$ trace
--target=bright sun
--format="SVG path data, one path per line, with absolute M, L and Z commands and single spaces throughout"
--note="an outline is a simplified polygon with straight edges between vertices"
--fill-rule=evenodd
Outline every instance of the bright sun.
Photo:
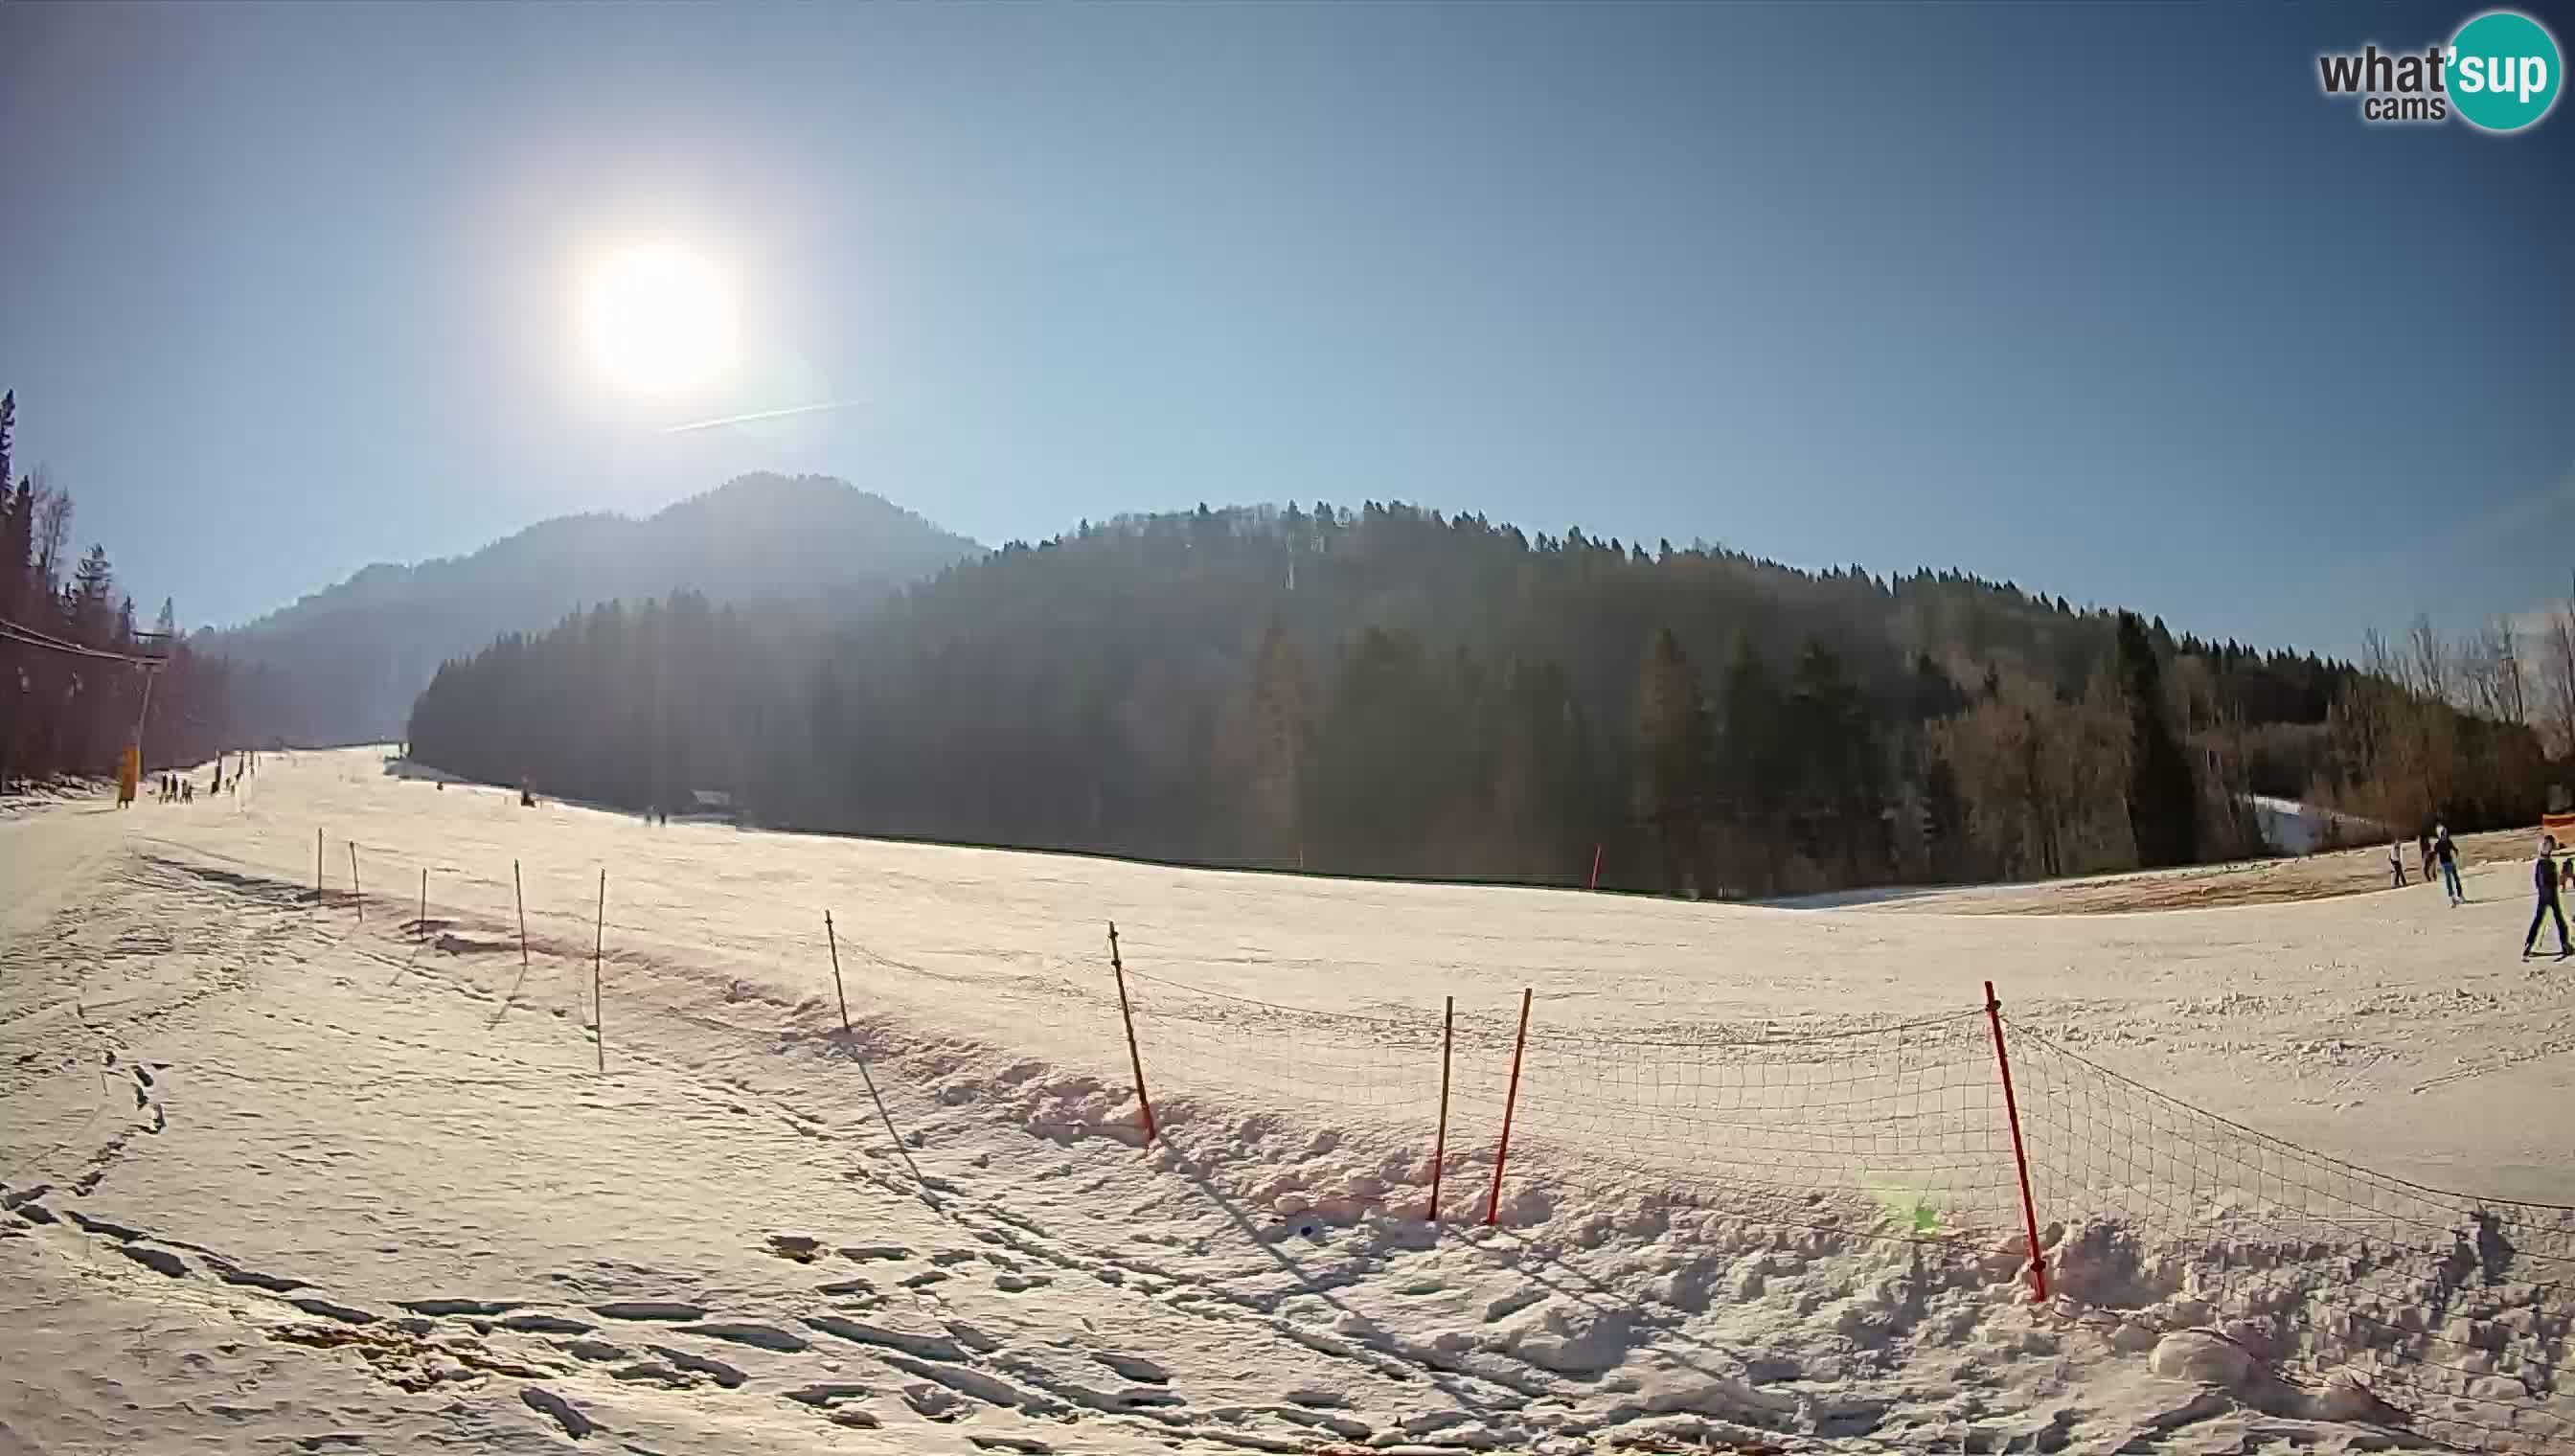
M 620 387 L 644 395 L 673 395 L 704 385 L 726 367 L 733 352 L 735 328 L 732 301 L 722 276 L 703 260 L 674 246 L 652 245 L 629 248 L 609 257 L 590 276 L 583 291 L 581 321 L 584 341 L 594 363 Z

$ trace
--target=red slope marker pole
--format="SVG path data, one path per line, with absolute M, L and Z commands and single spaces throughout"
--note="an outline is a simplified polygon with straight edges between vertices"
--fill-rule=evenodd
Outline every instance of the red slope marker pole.
M 1499 1195 L 1506 1159 L 1509 1136 L 1515 1105 L 1530 1006 L 1531 990 L 1524 987 L 1505 1106 L 1489 1193 L 1485 1225 L 1492 1226 L 1497 1220 Z
M 2012 1141 L 2023 1208 L 2031 1281 L 2036 1301 L 2044 1304 L 2048 1298 L 2045 1263 L 2040 1249 L 2026 1155 L 1999 1014 L 1999 1002 L 1994 993 L 1992 982 L 1985 981 L 1987 1011 Z
M 1588 886 L 1590 890 L 1596 891 L 1602 856 L 1602 845 L 1595 842 L 1595 853 L 1592 863 Z
M 352 868 L 352 878 L 353 900 L 356 910 L 356 917 L 359 923 L 363 924 L 363 900 L 359 877 L 357 846 L 354 840 L 348 842 Z
M 1149 1143 L 1156 1137 L 1156 1124 L 1142 1066 L 1123 969 L 1115 923 L 1111 922 L 1109 928 L 1110 945 L 1127 1037 L 1129 1043 L 1137 1093 L 1142 1111 L 1146 1139 Z
M 522 950 L 523 972 L 529 967 L 529 952 L 524 910 L 524 894 L 519 860 L 514 859 L 513 865 L 514 881 L 514 899 L 517 907 L 518 921 Z

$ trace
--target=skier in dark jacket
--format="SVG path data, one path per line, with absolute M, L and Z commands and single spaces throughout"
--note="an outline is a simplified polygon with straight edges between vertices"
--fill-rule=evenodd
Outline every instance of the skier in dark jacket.
M 2533 868 L 2536 899 L 2533 918 L 2525 938 L 2523 958 L 2528 959 L 2536 943 L 2544 921 L 2554 916 L 2559 946 L 2558 957 L 2563 958 L 2575 953 L 2575 947 L 2570 947 L 2567 923 L 2560 903 L 2559 878 L 2554 860 L 2555 839 L 2545 836 Z
M 2455 845 L 2444 824 L 2436 827 L 2434 849 L 2451 907 L 2464 902 L 2465 897 L 2456 865 L 2457 853 Z

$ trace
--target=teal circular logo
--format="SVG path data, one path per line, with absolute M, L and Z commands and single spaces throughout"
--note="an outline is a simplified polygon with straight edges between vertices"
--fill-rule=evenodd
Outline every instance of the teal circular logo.
M 2445 85 L 2452 105 L 2464 120 L 2483 130 L 2511 133 L 2532 126 L 2549 112 L 2562 88 L 2562 55 L 2553 36 L 2536 21 L 2518 12 L 2498 10 L 2479 14 L 2461 27 L 2451 41 Z

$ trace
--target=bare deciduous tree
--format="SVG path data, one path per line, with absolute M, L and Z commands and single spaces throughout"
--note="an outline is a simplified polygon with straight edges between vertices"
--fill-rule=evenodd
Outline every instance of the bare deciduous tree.
M 2529 700 L 2518 632 L 2510 618 L 2498 618 L 2457 646 L 2456 693 L 2452 701 L 2463 710 L 2500 723 L 2516 724 L 2529 722 Z
M 2570 582 L 2570 596 L 2549 613 L 2537 647 L 2537 675 L 2540 685 L 2539 716 L 2553 751 L 2562 756 L 2575 754 L 2575 582 Z
M 1997 692 L 1932 729 L 1935 748 L 1951 763 L 1977 847 L 1994 869 L 2008 876 L 2051 876 L 2127 867 L 2135 863 L 2136 851 L 2123 797 L 2130 750 L 2127 708 L 2116 682 L 2097 674 L 2082 699 L 2067 703 L 2034 679 L 2014 671 L 1997 675 Z
M 70 537 L 72 502 L 68 492 L 52 487 L 44 468 L 40 465 L 32 477 L 32 501 L 36 512 L 33 530 L 35 581 L 52 583 L 61 575 Z
M 2507 822 L 2541 807 L 2550 770 L 2536 728 L 2575 739 L 2575 606 L 2559 613 L 2541 644 L 2537 671 L 2526 661 L 2523 633 L 2510 620 L 2498 620 L 2459 640 L 2444 640 L 2425 616 L 2417 616 L 2400 647 L 2371 632 L 2364 639 L 2364 675 L 2349 685 L 2328 716 L 2331 765 L 2310 788 L 2310 797 L 2404 833 L 2419 832 L 2437 821 Z
M 2407 656 L 2403 666 L 2406 676 L 2398 680 L 2422 696 L 2451 702 L 2454 687 L 2451 655 L 2427 615 L 2418 613 L 2407 634 Z

